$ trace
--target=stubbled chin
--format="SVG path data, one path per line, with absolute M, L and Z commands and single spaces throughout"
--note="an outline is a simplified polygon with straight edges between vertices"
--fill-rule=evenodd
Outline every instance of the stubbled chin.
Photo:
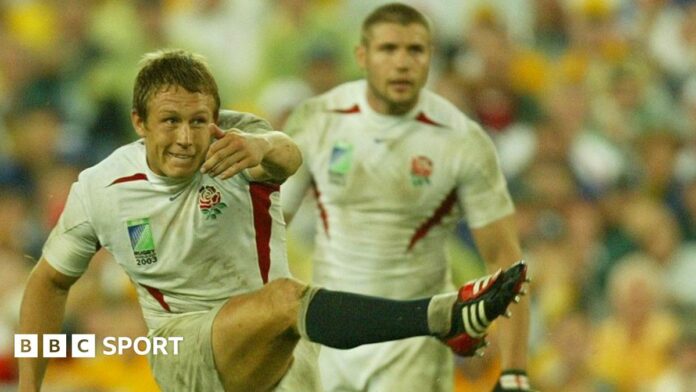
M 181 168 L 174 168 L 176 169 L 171 169 L 166 172 L 165 174 L 167 177 L 172 178 L 180 179 L 192 177 L 197 171 L 196 169 L 187 169 L 185 170 Z
M 195 159 L 188 162 L 184 162 L 182 161 L 178 162 L 170 160 L 171 161 L 167 162 L 166 169 L 167 169 L 165 174 L 170 177 L 177 178 L 189 177 L 195 174 L 198 169 L 200 165 L 196 163 Z
M 396 95 L 396 96 L 391 97 L 390 107 L 391 106 L 395 108 L 399 108 L 409 110 L 415 106 L 417 100 L 413 96 L 409 95 L 404 96 L 400 95 Z
M 392 101 L 395 103 L 403 104 L 415 101 L 415 95 L 412 89 L 408 88 L 409 89 L 392 89 L 389 95 Z
M 410 104 L 415 102 L 415 100 L 413 96 L 409 94 L 404 94 L 402 95 L 397 95 L 393 100 L 394 103 L 403 105 L 406 104 Z

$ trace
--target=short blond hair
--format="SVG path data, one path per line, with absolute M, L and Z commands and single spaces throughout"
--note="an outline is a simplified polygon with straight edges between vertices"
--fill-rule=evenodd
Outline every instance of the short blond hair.
M 405 26 L 411 24 L 418 24 L 423 26 L 430 34 L 432 30 L 428 18 L 422 13 L 413 7 L 400 3 L 389 3 L 377 8 L 368 15 L 363 22 L 361 30 L 361 44 L 366 45 L 369 40 L 369 33 L 371 28 L 376 25 L 382 23 L 395 23 Z
M 213 97 L 216 105 L 213 111 L 216 121 L 220 106 L 220 98 L 217 84 L 203 56 L 178 49 L 165 49 L 145 54 L 141 62 L 141 68 L 136 78 L 133 90 L 133 110 L 143 119 L 147 119 L 147 105 L 153 95 L 164 88 L 177 86 L 185 89 L 190 92 L 206 94 Z

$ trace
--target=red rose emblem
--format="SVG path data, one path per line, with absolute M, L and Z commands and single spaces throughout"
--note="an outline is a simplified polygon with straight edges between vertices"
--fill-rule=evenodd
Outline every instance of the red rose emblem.
M 206 219 L 216 219 L 217 215 L 221 214 L 223 209 L 228 206 L 223 202 L 221 193 L 213 186 L 202 186 L 199 190 L 199 207 Z
M 416 176 L 423 177 L 428 177 L 432 174 L 433 164 L 431 160 L 427 157 L 423 156 L 417 156 L 412 159 L 411 173 Z
M 209 209 L 213 207 L 219 203 L 221 198 L 220 192 L 212 186 L 202 186 L 199 191 L 199 208 L 203 210 Z

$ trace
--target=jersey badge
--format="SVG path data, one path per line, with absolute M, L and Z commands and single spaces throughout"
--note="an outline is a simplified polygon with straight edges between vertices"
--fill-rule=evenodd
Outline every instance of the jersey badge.
M 420 155 L 412 158 L 411 163 L 411 181 L 414 186 L 421 186 L 430 184 L 430 177 L 432 173 L 433 169 L 433 164 L 432 160 L 425 156 Z
M 345 178 L 351 168 L 353 159 L 353 145 L 346 142 L 338 142 L 334 144 L 331 154 L 329 165 L 329 178 L 331 183 L 342 185 L 345 184 L 346 179 Z
M 153 264 L 157 262 L 157 257 L 151 226 L 148 218 L 139 218 L 141 219 L 129 220 L 128 219 L 127 224 L 130 241 L 136 262 L 137 265 L 141 266 Z
M 221 193 L 213 186 L 207 185 L 201 187 L 199 190 L 199 208 L 207 220 L 208 219 L 216 219 L 217 215 L 221 214 L 223 209 L 228 206 L 221 200 Z

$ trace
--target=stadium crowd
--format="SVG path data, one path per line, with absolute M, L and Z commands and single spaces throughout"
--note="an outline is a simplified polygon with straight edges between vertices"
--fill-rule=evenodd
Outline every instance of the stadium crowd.
M 696 0 L 523 0 L 510 1 L 406 0 L 432 17 L 436 33 L 436 59 L 428 85 L 483 125 L 494 139 L 518 212 L 520 234 L 533 280 L 530 378 L 538 389 L 545 391 L 696 391 L 696 175 Z M 41 252 L 40 246 L 60 214 L 70 186 L 78 172 L 136 136 L 129 121 L 132 83 L 141 54 L 162 47 L 182 47 L 205 55 L 219 81 L 224 107 L 264 115 L 280 130 L 289 111 L 303 99 L 360 76 L 352 58 L 360 19 L 378 2 L 342 0 L 4 0 L 0 6 L 0 391 L 12 389 L 17 377 L 12 343 L 24 281 Z M 74 290 L 64 331 L 103 336 L 141 336 L 147 334 L 129 281 L 102 251 Z M 126 356 L 55 360 L 50 367 L 46 381 L 54 391 L 156 391 L 145 358 L 131 353 Z M 499 372 L 494 346 L 484 358 L 457 361 L 457 390 L 490 390 Z M 466 227 L 463 223 L 451 241 L 453 277 L 460 282 L 483 272 Z M 308 279 L 311 229 L 299 216 L 290 228 L 290 257 L 296 274 Z M 314 214 L 311 204 L 304 214 Z

